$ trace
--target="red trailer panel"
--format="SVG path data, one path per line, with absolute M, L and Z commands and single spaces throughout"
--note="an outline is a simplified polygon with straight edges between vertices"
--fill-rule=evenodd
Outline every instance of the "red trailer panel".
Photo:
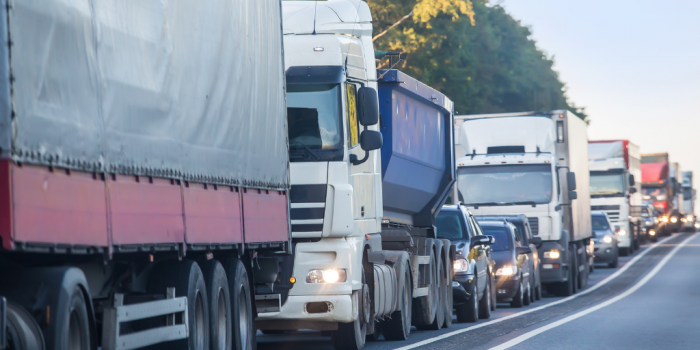
M 184 231 L 182 194 L 180 185 L 174 180 L 122 175 L 116 175 L 107 181 L 109 192 L 110 211 L 112 234 L 112 244 L 117 245 L 149 244 L 158 243 L 184 243 Z
M 245 235 L 245 243 L 266 242 L 273 242 L 288 241 L 289 237 L 287 199 L 283 191 L 275 191 L 255 190 L 249 189 L 243 191 L 243 204 Z
M 107 247 L 108 243 L 105 186 L 104 181 L 90 173 L 61 170 L 52 171 L 48 168 L 24 165 L 24 166 L 11 166 L 12 196 L 12 209 L 14 232 L 14 240 L 18 242 Z
M 241 205 L 241 198 L 239 189 L 227 186 L 219 186 L 190 183 L 182 188 L 185 208 L 186 242 L 192 244 L 215 243 L 243 243 Z
M 11 164 L 9 160 L 0 160 L 0 238 L 2 241 L 2 248 L 7 249 L 13 249 L 14 245 L 12 239 L 13 226 L 12 217 L 12 203 Z

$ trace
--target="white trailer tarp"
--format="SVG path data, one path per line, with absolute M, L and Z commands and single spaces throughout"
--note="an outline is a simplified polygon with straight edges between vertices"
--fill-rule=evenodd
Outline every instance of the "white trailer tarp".
M 11 138 L 11 156 L 18 161 L 54 165 L 85 170 L 182 178 L 186 180 L 279 189 L 288 188 L 288 156 L 280 0 L 215 0 L 201 1 L 179 0 L 144 1 L 139 0 L 17 0 L 0 23 L 13 46 L 0 50 L 0 73 L 10 66 L 14 79 L 11 85 L 13 119 L 10 127 L 0 119 L 0 141 Z M 0 109 L 10 99 L 0 83 Z

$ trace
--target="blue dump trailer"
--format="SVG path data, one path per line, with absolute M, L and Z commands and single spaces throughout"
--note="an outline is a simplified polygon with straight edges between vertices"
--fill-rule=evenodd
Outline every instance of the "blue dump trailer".
M 378 70 L 378 92 L 380 111 L 380 128 L 384 141 L 381 151 L 384 219 L 394 223 L 408 225 L 415 227 L 433 227 L 436 216 L 447 198 L 455 178 L 455 167 L 453 143 L 453 102 L 440 92 L 397 70 Z

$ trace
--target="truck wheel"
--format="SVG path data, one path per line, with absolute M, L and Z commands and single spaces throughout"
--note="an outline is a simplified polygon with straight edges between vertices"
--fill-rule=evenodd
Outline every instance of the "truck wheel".
M 445 316 L 444 299 L 446 296 L 446 287 L 444 281 L 444 271 L 443 261 L 441 257 L 437 259 L 437 273 L 436 277 L 434 281 L 437 285 L 438 294 L 436 302 L 436 314 L 433 322 L 424 329 L 431 330 L 437 330 L 441 329 L 443 325 L 445 320 Z
M 579 273 L 578 268 L 579 264 L 578 263 L 578 253 L 577 248 L 575 245 L 574 247 L 570 252 L 572 259 L 571 263 L 572 269 L 571 267 L 572 277 L 572 294 L 576 294 L 578 290 L 578 277 Z
M 518 289 L 515 295 L 512 299 L 511 303 L 511 307 L 515 308 L 519 308 L 523 307 L 524 301 L 524 290 L 523 292 L 524 286 L 521 278 L 520 282 L 519 283 Z
M 413 304 L 417 307 L 414 311 L 415 322 L 414 323 L 417 329 L 422 330 L 428 329 L 428 328 L 434 321 L 437 316 L 437 309 L 439 305 L 439 297 L 440 293 L 438 281 L 437 263 L 434 251 L 431 248 L 430 253 L 430 263 L 425 268 L 426 273 L 429 272 L 430 278 L 428 282 L 429 294 L 426 296 L 419 297 L 416 303 Z
M 579 290 L 585 288 L 585 287 L 587 283 L 589 270 L 588 264 L 588 260 L 584 252 L 583 269 L 579 270 L 577 268 L 578 274 L 578 279 L 577 277 L 578 284 L 577 286 Z
M 445 296 L 443 300 L 444 310 L 445 317 L 444 328 L 448 328 L 451 326 L 453 319 L 454 300 L 453 299 L 452 276 L 454 275 L 453 270 L 453 263 L 450 257 L 450 250 L 451 242 L 445 238 L 443 241 L 443 261 L 445 261 L 444 268 L 444 272 Z
M 403 289 L 399 301 L 401 310 L 393 312 L 389 320 L 381 324 L 381 329 L 386 340 L 405 340 L 409 337 L 411 329 L 412 313 L 412 282 L 409 264 L 405 264 L 404 270 L 405 274 Z M 375 326 L 375 333 L 379 333 L 379 328 Z
M 229 286 L 228 287 L 231 299 L 231 321 L 233 340 L 232 349 L 241 350 L 253 350 L 255 338 L 254 319 L 253 321 L 251 291 L 247 272 L 241 260 L 236 258 L 231 258 L 226 261 L 225 269 Z
M 7 338 L 7 349 L 18 350 L 44 350 L 45 348 L 43 336 L 40 327 L 30 313 L 20 306 L 7 300 L 6 320 L 7 324 L 5 329 Z
M 359 314 L 355 321 L 348 323 L 338 323 L 338 330 L 333 332 L 332 338 L 335 348 L 339 350 L 358 350 L 364 347 L 366 339 L 367 324 L 361 322 Z M 362 282 L 365 286 L 365 274 L 363 270 L 362 277 Z
M 491 307 L 492 309 L 491 300 L 492 302 L 491 293 L 492 295 L 491 288 L 491 283 L 489 279 L 487 279 L 484 290 L 484 293 L 479 303 L 478 307 L 479 315 L 478 315 L 480 319 L 489 319 L 491 316 Z
M 204 278 L 208 293 L 209 306 L 210 341 L 212 350 L 230 350 L 232 346 L 231 321 L 231 301 L 228 282 L 225 270 L 219 261 L 212 259 L 207 261 L 204 270 Z
M 471 297 L 468 301 L 460 305 L 456 305 L 456 311 L 457 319 L 459 323 L 465 323 L 467 322 L 472 323 L 478 321 L 479 306 L 478 295 L 476 287 L 476 280 L 471 286 L 468 292 Z
M 160 263 L 151 273 L 151 278 L 148 291 L 154 294 L 164 294 L 168 287 L 175 287 L 175 293 L 177 297 L 187 297 L 189 336 L 186 340 L 158 344 L 157 349 L 175 349 L 190 350 L 209 349 L 209 321 L 208 296 L 203 274 L 197 263 L 191 260 L 184 260 L 180 262 L 171 261 Z

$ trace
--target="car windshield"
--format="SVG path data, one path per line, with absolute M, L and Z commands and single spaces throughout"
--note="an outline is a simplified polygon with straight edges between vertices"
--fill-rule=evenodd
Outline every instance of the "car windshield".
M 467 239 L 465 232 L 465 226 L 463 222 L 462 214 L 460 212 L 451 210 L 449 211 L 441 211 L 438 215 L 435 222 L 437 233 L 437 237 L 440 238 L 454 240 L 458 240 Z
M 460 167 L 458 173 L 458 182 L 459 200 L 469 205 L 488 203 L 492 205 L 533 204 L 540 204 L 549 203 L 552 198 L 552 172 L 550 164 L 537 164 L 535 165 L 509 165 Z
M 510 237 L 508 230 L 504 227 L 491 226 L 487 226 L 481 225 L 482 232 L 486 235 L 490 235 L 494 237 L 494 242 L 491 246 L 492 251 L 505 251 L 510 250 L 511 246 Z
M 342 149 L 341 97 L 340 84 L 292 84 L 287 86 L 287 98 L 288 130 L 290 148 L 308 148 L 312 150 Z
M 600 231 L 609 230 L 610 228 L 608 221 L 603 215 L 592 215 L 591 219 L 592 227 L 594 231 Z
M 590 178 L 590 193 L 592 198 L 601 197 L 615 197 L 624 196 L 624 183 L 622 174 L 597 174 L 592 172 Z
M 666 201 L 666 192 L 665 188 L 661 187 L 659 188 L 643 188 L 642 191 L 643 195 L 643 199 L 647 201 L 660 202 Z

